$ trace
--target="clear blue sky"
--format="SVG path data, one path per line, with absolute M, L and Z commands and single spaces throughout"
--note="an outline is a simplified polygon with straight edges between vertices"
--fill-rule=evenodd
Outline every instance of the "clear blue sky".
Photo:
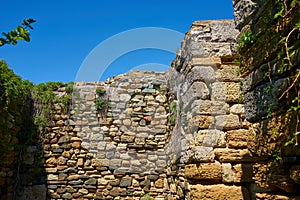
M 33 18 L 38 21 L 33 24 L 34 29 L 31 33 L 31 43 L 21 42 L 15 46 L 5 46 L 0 48 L 0 59 L 4 59 L 14 71 L 24 79 L 27 79 L 35 83 L 39 83 L 49 81 L 61 81 L 63 82 L 74 81 L 77 73 L 82 63 L 92 50 L 99 44 L 105 40 L 121 32 L 135 28 L 148 27 L 158 27 L 171 29 L 184 33 L 188 30 L 194 20 L 220 19 L 233 19 L 233 10 L 231 0 L 186 0 L 184 1 L 174 0 L 58 0 L 37 1 L 29 0 L 9 0 L 1 2 L 0 22 L 0 31 L 5 32 L 9 31 L 21 23 L 24 18 Z M 175 49 L 180 48 L 180 44 L 175 44 L 174 53 L 153 49 L 137 50 L 121 56 L 109 66 L 102 78 L 104 78 L 126 72 L 127 70 L 146 63 L 159 63 L 163 65 L 169 65 L 172 60 L 175 56 Z M 115 51 L 112 49 L 107 49 L 107 51 Z

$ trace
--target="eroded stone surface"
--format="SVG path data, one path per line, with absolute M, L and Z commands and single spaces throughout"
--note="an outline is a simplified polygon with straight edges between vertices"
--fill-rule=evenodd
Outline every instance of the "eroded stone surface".
M 248 190 L 246 188 L 239 186 L 229 186 L 218 184 L 220 185 L 203 186 L 205 185 L 195 185 L 191 187 L 191 193 L 190 195 L 192 200 L 205 199 L 210 200 L 212 199 L 217 200 L 221 199 L 234 200 L 249 200 L 250 198 Z

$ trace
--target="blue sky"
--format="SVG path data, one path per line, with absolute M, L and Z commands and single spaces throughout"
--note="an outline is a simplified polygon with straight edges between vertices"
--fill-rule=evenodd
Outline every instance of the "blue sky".
M 24 79 L 27 79 L 35 83 L 39 83 L 49 81 L 59 81 L 66 82 L 76 80 L 76 77 L 82 63 L 97 45 L 115 35 L 131 29 L 146 27 L 160 27 L 184 33 L 188 30 L 194 20 L 220 19 L 233 19 L 233 10 L 231 0 L 188 0 L 184 1 L 174 0 L 81 0 L 54 0 L 37 1 L 29 0 L 25 1 L 21 0 L 9 0 L 1 3 L 0 20 L 1 18 L 0 31 L 5 32 L 9 31 L 21 23 L 24 18 L 33 18 L 38 21 L 33 25 L 34 29 L 31 33 L 31 43 L 21 42 L 15 46 L 5 46 L 0 48 L 0 59 L 4 59 L 14 71 Z M 165 70 L 175 56 L 175 51 L 180 48 L 180 41 L 174 47 L 174 51 L 170 52 L 159 49 L 152 49 L 146 48 L 130 52 L 124 55 L 121 55 L 108 66 L 98 66 L 106 70 L 101 77 L 102 80 L 117 74 L 123 73 L 133 68 L 151 63 L 158 63 L 158 70 Z M 107 53 L 114 52 L 118 45 L 111 48 L 107 48 Z M 105 53 L 97 56 L 99 60 L 104 59 Z

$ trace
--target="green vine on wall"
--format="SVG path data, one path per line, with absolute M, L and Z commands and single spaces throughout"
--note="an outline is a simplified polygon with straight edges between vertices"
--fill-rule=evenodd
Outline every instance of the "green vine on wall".
M 30 92 L 33 85 L 32 83 L 26 80 L 23 80 L 18 76 L 14 74 L 13 70 L 9 69 L 7 64 L 2 60 L 0 60 L 0 119 L 0 151 L 5 151 L 16 143 L 12 141 L 16 137 L 23 142 L 19 145 L 26 145 L 32 137 L 31 124 L 31 118 L 30 114 L 31 108 Z M 16 133 L 16 135 L 13 134 Z
M 269 82 L 269 85 L 265 89 L 266 95 L 277 98 L 279 102 L 285 99 L 287 107 L 285 109 L 287 113 L 291 113 L 295 117 L 296 124 L 294 133 L 291 133 L 292 137 L 290 140 L 285 143 L 285 146 L 293 144 L 298 145 L 299 125 L 300 96 L 299 81 L 300 77 L 299 60 L 298 56 L 300 47 L 300 22 L 299 18 L 300 12 L 300 0 L 275 0 L 273 1 L 265 1 L 263 16 L 260 15 L 259 19 L 255 19 L 254 27 L 246 27 L 241 34 L 238 44 L 238 50 L 242 56 L 239 59 L 241 66 L 238 71 L 244 75 L 246 75 L 245 71 L 254 66 L 259 66 L 263 63 L 256 62 L 262 58 L 267 64 L 265 68 L 260 69 L 264 71 L 263 80 L 265 82 Z M 287 77 L 287 87 L 282 91 L 275 91 L 274 81 L 281 77 Z M 273 118 L 277 113 L 276 107 L 270 102 L 267 109 L 266 118 Z M 261 58 L 254 60 L 254 52 L 260 52 Z
M 55 105 L 57 105 L 60 109 L 63 115 L 64 114 L 68 114 L 72 91 L 73 86 L 73 82 L 65 84 L 61 82 L 46 82 L 48 83 L 44 83 L 34 86 L 32 90 L 32 94 L 35 101 L 35 110 L 34 123 L 41 128 L 45 128 L 46 126 L 50 126 L 52 121 L 54 110 Z M 65 87 L 66 94 L 61 96 L 56 95 L 55 92 L 59 87 Z
M 174 100 L 170 106 L 170 111 L 171 111 L 169 119 L 170 124 L 173 126 L 176 124 L 177 110 L 177 101 Z
M 109 104 L 106 93 L 106 90 L 102 89 L 104 88 L 99 87 L 97 89 L 96 87 L 96 92 L 95 105 L 97 113 L 103 118 L 105 116 L 109 106 Z
M 295 55 L 296 50 L 300 47 L 294 47 L 295 42 L 300 39 L 300 22 L 299 18 L 297 22 L 292 25 L 291 29 L 286 35 L 282 35 L 279 43 L 281 47 L 281 51 L 278 52 L 277 58 L 282 61 L 279 69 L 280 73 L 286 66 L 291 69 L 297 65 L 293 62 L 291 58 Z M 286 90 L 280 95 L 279 100 L 283 99 L 284 96 L 288 97 L 290 91 L 294 88 L 295 93 L 295 97 L 291 102 L 292 104 L 286 112 L 294 112 L 296 117 L 296 123 L 295 132 L 290 140 L 285 143 L 285 146 L 292 144 L 298 145 L 299 123 L 300 98 L 299 82 L 300 70 L 298 66 L 296 70 L 290 77 L 292 81 Z M 276 3 L 278 11 L 274 16 L 274 19 L 278 19 L 278 23 L 283 23 L 289 19 L 289 15 L 293 12 L 294 9 L 299 9 L 300 4 L 300 0 L 292 0 L 288 6 L 287 0 L 276 0 Z

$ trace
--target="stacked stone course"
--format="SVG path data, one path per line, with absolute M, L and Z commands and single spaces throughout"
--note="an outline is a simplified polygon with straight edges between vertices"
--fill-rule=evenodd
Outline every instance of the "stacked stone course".
M 296 156 L 300 156 L 298 147 L 287 148 L 284 153 L 289 156 L 285 161 L 291 164 L 276 163 L 273 156 L 279 141 L 286 141 L 285 134 L 273 134 L 274 127 L 284 133 L 289 132 L 294 125 L 288 127 L 294 116 L 281 114 L 269 119 L 265 119 L 266 111 L 265 89 L 266 82 L 260 78 L 267 65 L 260 60 L 250 59 L 252 65 L 242 72 L 243 78 L 237 75 L 239 68 L 235 61 L 239 56 L 236 50 L 239 33 L 235 28 L 243 29 L 254 26 L 262 12 L 270 2 L 243 0 L 234 0 L 233 4 L 235 8 L 235 22 L 230 20 L 200 21 L 194 22 L 185 37 L 181 48 L 168 73 L 133 71 L 111 78 L 104 82 L 90 83 L 75 83 L 71 105 L 68 113 L 63 113 L 61 105 L 56 103 L 51 123 L 41 133 L 42 155 L 37 145 L 31 145 L 21 155 L 22 165 L 27 167 L 17 175 L 15 170 L 9 170 L 10 166 L 18 162 L 18 153 L 14 154 L 15 160 L 1 168 L 0 178 L 1 194 L 7 193 L 0 199 L 12 199 L 13 193 L 14 177 L 18 178 L 19 190 L 15 193 L 19 199 L 140 199 L 147 194 L 154 200 L 200 199 L 299 199 L 299 167 Z M 286 87 L 285 81 L 274 80 L 275 86 L 272 92 Z M 59 96 L 66 96 L 66 88 L 59 88 L 54 92 Z M 260 54 L 250 50 L 248 55 Z M 103 105 L 97 105 L 97 99 L 102 101 Z M 245 98 L 241 93 L 242 81 Z M 292 59 L 297 60 L 298 50 Z M 98 89 L 107 91 L 100 95 Z M 272 68 L 274 74 L 277 65 Z
M 195 21 L 188 32 L 182 44 L 182 49 L 171 67 L 169 84 L 178 99 L 179 107 L 184 111 L 178 117 L 180 118 L 177 131 L 172 134 L 180 134 L 184 142 L 182 147 L 181 162 L 185 164 L 185 177 L 189 183 L 191 192 L 187 195 L 188 199 L 250 199 L 250 190 L 249 185 L 254 184 L 252 169 L 252 164 L 261 158 L 253 156 L 247 147 L 254 139 L 254 134 L 251 128 L 251 124 L 245 120 L 245 114 L 243 100 L 241 93 L 240 86 L 241 78 L 237 75 L 238 67 L 234 61 L 237 57 L 236 46 L 236 40 L 239 33 L 235 28 L 233 21 L 227 20 L 221 20 L 219 21 Z
M 184 180 L 179 180 L 177 169 L 168 165 L 169 157 L 167 145 L 172 127 L 169 121 L 169 91 L 166 86 L 166 74 L 162 73 L 133 71 L 126 74 L 118 76 L 101 83 L 76 83 L 73 93 L 73 106 L 69 115 L 60 115 L 60 107 L 56 106 L 54 125 L 46 128 L 47 132 L 44 147 L 47 192 L 50 199 L 139 199 L 148 193 L 152 197 L 158 200 L 167 198 L 176 199 L 183 197 L 183 191 L 174 181 L 181 182 L 184 187 Z M 97 87 L 106 91 L 105 98 L 108 102 L 108 108 L 96 111 L 95 99 L 100 98 L 96 93 Z M 64 88 L 60 88 L 57 95 L 65 95 Z

